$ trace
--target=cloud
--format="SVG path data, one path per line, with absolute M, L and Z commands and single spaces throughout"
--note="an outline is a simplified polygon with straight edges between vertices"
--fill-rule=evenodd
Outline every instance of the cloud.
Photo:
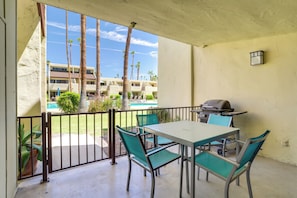
M 114 31 L 109 31 L 101 30 L 100 35 L 100 37 L 106 39 L 117 42 L 125 43 L 126 41 L 126 34 L 121 34 L 122 32 L 127 31 L 127 28 L 123 26 L 119 26 L 117 24 Z M 137 38 L 136 38 L 132 36 L 131 39 L 131 44 L 155 48 L 158 48 L 158 43 L 153 43 L 149 41 Z M 48 21 L 47 24 L 49 26 L 65 30 L 66 28 L 65 24 L 61 23 L 53 22 Z M 68 30 L 74 32 L 80 32 L 80 25 L 68 25 Z M 86 31 L 87 34 L 94 36 L 96 35 L 96 28 L 87 28 Z
M 150 54 L 151 57 L 156 58 L 158 57 L 158 52 L 156 51 L 151 51 Z

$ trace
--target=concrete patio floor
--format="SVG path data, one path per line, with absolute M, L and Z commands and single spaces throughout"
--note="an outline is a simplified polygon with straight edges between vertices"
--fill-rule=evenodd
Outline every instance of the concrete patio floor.
M 138 165 L 133 165 L 130 187 L 130 191 L 126 192 L 127 170 L 128 169 L 127 156 L 116 158 L 117 165 L 111 165 L 109 160 L 94 163 L 74 168 L 53 173 L 49 175 L 49 182 L 40 184 L 41 176 L 22 181 L 19 185 L 15 198 L 58 198 L 83 198 L 108 197 L 115 198 L 119 197 L 136 198 L 142 198 L 149 197 L 150 193 L 151 178 L 149 173 L 146 178 L 143 175 L 143 171 Z M 290 198 L 297 197 L 297 167 L 282 163 L 269 159 L 261 157 L 257 157 L 254 162 L 251 171 L 251 178 L 254 198 L 261 198 L 266 197 L 273 198 Z M 179 186 L 180 164 L 174 162 L 161 169 L 161 176 L 156 177 L 155 198 L 174 197 L 179 197 Z M 211 197 L 223 197 L 224 189 L 224 182 L 210 174 L 209 182 L 205 182 L 205 172 L 201 170 L 201 175 L 200 180 L 196 182 L 196 197 L 208 198 Z M 248 194 L 245 174 L 241 178 L 241 186 L 236 186 L 235 182 L 230 185 L 230 197 L 239 198 L 247 198 Z M 186 191 L 184 178 L 183 197 L 191 197 Z

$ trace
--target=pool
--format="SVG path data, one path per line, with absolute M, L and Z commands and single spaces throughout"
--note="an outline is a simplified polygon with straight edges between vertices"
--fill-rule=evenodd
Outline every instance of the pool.
M 59 107 L 57 103 L 55 102 L 50 102 L 52 103 L 47 103 L 47 109 L 58 109 Z
M 147 108 L 154 107 L 158 107 L 158 104 L 153 102 L 143 102 L 145 103 L 140 102 L 136 103 L 138 102 L 134 103 L 136 102 L 132 103 L 131 101 L 130 106 L 132 108 L 136 108 L 134 109 L 139 108 Z
M 130 105 L 130 108 L 136 109 L 140 108 L 143 109 L 153 107 L 158 107 L 158 104 L 155 102 L 132 102 L 128 105 Z M 59 109 L 59 107 L 57 103 L 55 102 L 49 102 L 51 103 L 47 103 L 47 108 L 48 110 L 52 110 Z

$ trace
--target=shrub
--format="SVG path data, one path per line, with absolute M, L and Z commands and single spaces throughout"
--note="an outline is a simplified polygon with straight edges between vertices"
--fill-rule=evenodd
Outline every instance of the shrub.
M 121 98 L 119 98 L 115 100 L 115 105 L 114 105 L 117 109 L 121 109 L 122 105 L 122 101 Z
M 93 100 L 95 101 L 91 101 L 88 108 L 88 112 L 94 112 L 92 113 L 96 112 L 99 112 L 100 110 L 100 103 L 102 103 L 98 100 Z
M 121 99 L 111 100 L 113 99 L 105 99 L 104 101 L 100 101 L 96 100 L 91 102 L 89 106 L 88 112 L 97 112 L 108 111 L 108 110 L 113 108 L 120 109 L 122 105 Z
M 120 99 L 121 97 L 121 95 L 117 94 L 112 94 L 111 96 L 110 94 L 110 99 Z
M 131 99 L 131 94 L 132 96 L 131 92 L 128 92 L 128 99 Z
M 146 100 L 153 100 L 154 98 L 154 96 L 149 94 L 150 95 L 146 95 Z
M 76 93 L 72 92 L 65 92 L 60 95 L 57 101 L 57 103 L 59 107 L 63 112 L 68 113 L 73 113 L 78 111 L 79 104 L 80 100 L 80 95 Z
M 107 111 L 113 107 L 113 100 L 111 99 L 108 99 L 104 100 L 104 101 L 100 103 L 100 110 L 103 111 Z

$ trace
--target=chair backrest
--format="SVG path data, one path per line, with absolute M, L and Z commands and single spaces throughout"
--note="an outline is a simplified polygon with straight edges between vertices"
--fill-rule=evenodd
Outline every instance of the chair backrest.
M 225 116 L 214 114 L 210 114 L 208 118 L 208 119 L 207 123 L 209 124 L 213 124 L 223 126 L 231 126 L 232 120 L 232 116 Z
M 148 125 L 155 124 L 159 124 L 159 120 L 157 114 L 145 114 L 143 115 L 136 115 L 138 126 L 141 127 Z
M 158 124 L 159 124 L 159 120 L 157 114 L 145 114 L 143 115 L 136 115 L 137 121 L 137 123 L 138 127 L 142 127 L 147 125 Z M 142 128 L 139 128 L 139 132 L 142 133 L 143 133 L 143 132 Z
M 257 137 L 247 139 L 247 140 L 243 146 L 237 158 L 237 162 L 241 165 L 238 168 L 238 169 L 245 165 L 247 162 L 252 163 L 255 158 L 257 154 L 267 137 L 270 132 L 271 131 L 267 130 L 265 132 Z
M 145 148 L 143 144 L 139 133 L 134 133 L 126 130 L 118 126 L 116 126 L 116 128 L 119 134 L 126 149 L 128 153 L 128 155 L 133 155 L 145 165 L 148 165 L 148 160 L 146 156 L 146 152 Z

